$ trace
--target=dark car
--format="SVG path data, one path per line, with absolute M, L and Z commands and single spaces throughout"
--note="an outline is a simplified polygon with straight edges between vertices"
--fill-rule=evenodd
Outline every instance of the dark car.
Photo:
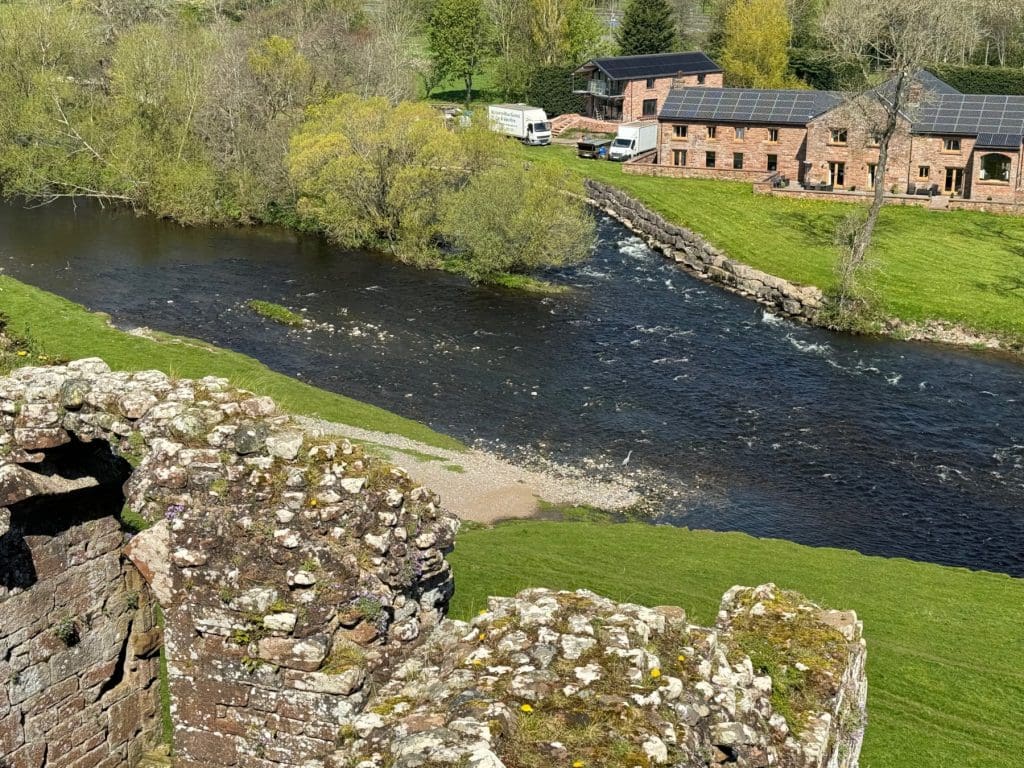
M 595 140 L 582 140 L 577 142 L 577 151 L 578 157 L 588 159 L 606 159 L 612 142 L 610 139 L 597 139 Z

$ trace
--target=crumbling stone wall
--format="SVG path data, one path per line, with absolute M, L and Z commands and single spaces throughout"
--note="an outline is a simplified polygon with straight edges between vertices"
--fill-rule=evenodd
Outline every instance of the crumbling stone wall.
M 505 768 L 552 764 L 856 768 L 865 721 L 865 647 L 856 615 L 822 609 L 772 585 L 729 590 L 714 628 L 692 626 L 682 609 L 619 604 L 587 592 L 526 591 L 515 598 L 492 598 L 488 609 L 470 624 L 442 619 L 454 583 L 444 554 L 451 548 L 458 522 L 440 508 L 438 497 L 342 439 L 311 441 L 267 399 L 234 389 L 224 380 L 178 381 L 159 373 L 113 373 L 99 360 L 21 371 L 0 382 L 0 511 L 0 748 L 6 768 L 132 766 L 158 735 L 156 660 L 161 635 L 153 623 L 152 598 L 163 606 L 176 768 L 413 768 L 430 765 Z M 122 549 L 122 521 L 149 526 Z
M 10 460 L 23 461 L 41 472 L 53 471 L 56 463 L 45 456 L 53 441 L 22 432 L 15 444 L 11 434 L 43 409 L 31 393 L 25 398 L 8 384 L 0 384 L 0 450 L 7 454 L 0 473 L 0 575 L 0 765 L 10 768 L 86 768 L 131 765 L 160 738 L 158 671 L 159 634 L 149 590 L 134 567 L 124 562 L 121 553 L 124 535 L 118 519 L 120 488 L 95 487 L 92 479 L 62 483 L 45 474 L 30 472 Z
M 132 540 L 126 549 L 163 608 L 177 766 L 226 766 L 315 765 L 335 749 L 342 722 L 363 707 L 372 676 L 384 672 L 393 658 L 439 622 L 453 588 L 446 553 L 458 524 L 429 491 L 414 486 L 404 472 L 371 458 L 344 441 L 309 441 L 270 400 L 231 388 L 224 379 L 174 380 L 160 373 L 114 373 L 100 360 L 85 360 L 62 366 L 18 370 L 0 386 L 0 409 L 5 415 L 4 496 L 38 497 L 96 482 L 89 473 L 61 466 L 43 470 L 44 452 L 80 445 L 100 446 L 107 465 L 128 462 L 124 518 L 152 526 Z M 109 538 L 101 540 L 116 562 L 119 533 L 112 519 L 95 522 Z M 42 696 L 58 696 L 49 676 L 32 683 Z M 22 608 L 42 625 L 52 618 L 33 604 Z M 95 580 L 103 572 L 93 562 L 82 570 Z M 43 600 L 44 591 L 32 588 L 24 600 Z M 45 699 L 32 703 L 35 710 L 47 708 Z M 129 728 L 139 730 L 127 711 Z

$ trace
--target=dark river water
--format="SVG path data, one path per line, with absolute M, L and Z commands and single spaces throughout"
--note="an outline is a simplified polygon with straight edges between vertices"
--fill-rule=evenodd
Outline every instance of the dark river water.
M 190 229 L 121 213 L 58 206 L 32 210 L 0 206 L 0 268 L 18 278 L 112 315 L 121 327 L 141 325 L 200 338 L 256 357 L 274 369 L 401 413 L 466 441 L 477 441 L 507 454 L 533 448 L 559 460 L 595 459 L 612 471 L 640 471 L 658 478 L 675 490 L 660 503 L 666 521 L 688 527 L 745 531 L 755 535 L 1024 575 L 1024 366 L 1000 357 L 933 346 L 845 337 L 781 321 L 750 302 L 693 279 L 610 221 L 600 222 L 600 245 L 590 263 L 551 276 L 574 289 L 568 295 L 542 299 L 471 286 L 449 275 L 417 271 L 372 254 L 343 252 L 318 240 L 275 231 Z M 300 333 L 264 320 L 241 306 L 254 297 L 305 310 L 321 327 Z

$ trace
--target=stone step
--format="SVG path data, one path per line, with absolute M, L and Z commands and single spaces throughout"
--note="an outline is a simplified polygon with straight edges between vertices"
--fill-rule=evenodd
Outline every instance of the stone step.
M 166 745 L 162 745 L 142 755 L 135 768 L 169 768 L 173 765 L 173 761 L 169 754 L 170 750 Z

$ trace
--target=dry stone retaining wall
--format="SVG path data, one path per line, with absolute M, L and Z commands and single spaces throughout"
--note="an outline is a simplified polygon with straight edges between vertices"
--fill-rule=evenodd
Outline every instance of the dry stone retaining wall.
M 780 313 L 794 318 L 813 321 L 825 305 L 825 297 L 819 288 L 793 283 L 755 269 L 729 258 L 694 232 L 669 222 L 619 189 L 589 179 L 584 183 L 589 203 L 606 213 L 643 238 L 651 247 L 685 267 L 698 276 L 721 285 L 734 292 L 752 298 Z

